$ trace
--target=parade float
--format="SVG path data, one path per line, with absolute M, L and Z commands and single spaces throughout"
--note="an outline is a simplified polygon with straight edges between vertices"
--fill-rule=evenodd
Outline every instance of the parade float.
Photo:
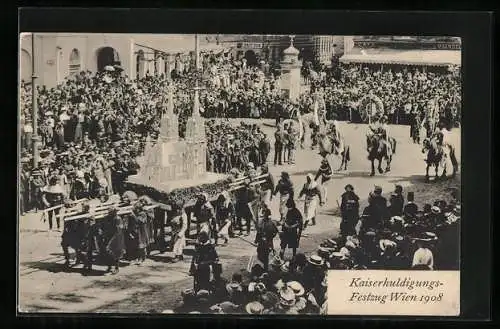
M 125 184 L 125 189 L 133 191 L 139 195 L 146 195 L 158 202 L 168 205 L 182 203 L 188 206 L 194 204 L 197 196 L 201 193 L 207 193 L 210 198 L 214 198 L 223 191 L 229 188 L 231 180 L 228 175 L 213 173 L 206 170 L 207 149 L 204 119 L 199 115 L 200 105 L 198 95 L 198 89 L 195 89 L 193 113 L 187 122 L 185 138 L 180 140 L 178 130 L 178 118 L 174 111 L 173 91 L 169 91 L 166 111 L 162 116 L 160 124 L 160 133 L 156 141 L 147 140 L 141 166 L 137 174 L 129 177 Z

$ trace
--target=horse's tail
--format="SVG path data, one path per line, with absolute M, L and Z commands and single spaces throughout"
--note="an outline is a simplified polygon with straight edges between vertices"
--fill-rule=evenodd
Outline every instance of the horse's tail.
M 392 149 L 393 154 L 396 154 L 396 150 L 397 142 L 395 138 L 392 138 L 393 144 L 393 151 Z

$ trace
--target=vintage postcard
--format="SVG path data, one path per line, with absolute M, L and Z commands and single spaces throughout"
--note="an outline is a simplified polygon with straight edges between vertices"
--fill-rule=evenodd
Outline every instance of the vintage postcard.
M 18 312 L 23 313 L 104 313 L 346 315 L 425 315 L 458 316 L 460 312 L 461 130 L 461 38 L 452 36 L 309 35 L 45 33 L 20 33 L 19 46 L 19 247 Z

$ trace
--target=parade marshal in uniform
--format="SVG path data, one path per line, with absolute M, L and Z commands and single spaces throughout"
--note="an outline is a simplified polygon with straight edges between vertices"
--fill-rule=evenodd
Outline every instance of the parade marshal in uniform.
M 299 210 L 296 207 L 295 201 L 291 198 L 287 200 L 286 205 L 288 209 L 285 218 L 282 228 L 281 239 L 281 245 L 280 258 L 283 259 L 284 254 L 286 247 L 291 248 L 293 256 L 296 256 L 296 251 L 299 246 L 299 242 L 302 232 L 304 226 L 303 217 Z
M 267 271 L 269 264 L 269 256 L 271 252 L 274 252 L 273 239 L 277 235 L 278 231 L 276 224 L 272 221 L 271 216 L 271 212 L 269 208 L 265 207 L 262 211 L 263 218 L 258 227 L 255 242 L 257 245 L 257 257 L 259 261 L 263 263 L 264 270 Z

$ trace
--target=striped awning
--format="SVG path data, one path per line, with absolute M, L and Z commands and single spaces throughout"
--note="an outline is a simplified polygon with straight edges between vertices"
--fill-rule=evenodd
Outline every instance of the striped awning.
M 387 64 L 436 66 L 461 65 L 461 52 L 453 50 L 425 50 L 393 51 L 378 51 L 374 54 L 368 50 L 359 50 L 352 53 L 346 54 L 340 58 L 340 62 L 345 63 Z

